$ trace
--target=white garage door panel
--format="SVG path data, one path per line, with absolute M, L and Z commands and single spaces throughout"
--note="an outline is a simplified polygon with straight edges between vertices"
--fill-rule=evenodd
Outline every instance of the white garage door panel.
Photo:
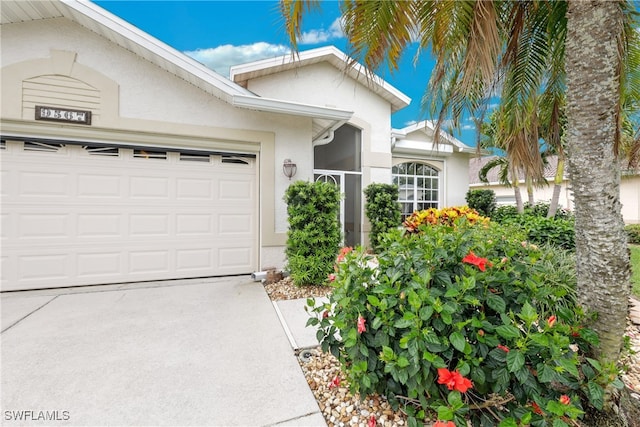
M 109 150 L 114 156 L 91 155 L 86 148 L 77 145 L 53 146 L 53 152 L 25 151 L 22 142 L 7 141 L 2 159 L 2 290 L 38 288 L 250 273 L 257 268 L 258 246 L 256 163 L 254 158 L 233 159 L 215 155 L 204 157 L 208 162 L 183 160 L 178 152 L 166 152 L 166 159 L 152 158 L 135 158 L 136 149 Z

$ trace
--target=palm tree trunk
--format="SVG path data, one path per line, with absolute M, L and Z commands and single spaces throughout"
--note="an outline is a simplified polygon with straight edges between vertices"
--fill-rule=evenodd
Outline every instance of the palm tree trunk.
M 566 43 L 567 105 L 567 157 L 575 204 L 575 234 L 579 301 L 588 311 L 597 313 L 597 321 L 591 325 L 600 337 L 600 344 L 595 350 L 597 356 L 607 361 L 617 361 L 622 348 L 630 289 L 630 264 L 621 212 L 620 191 L 620 168 L 615 148 L 618 129 L 618 110 L 620 91 L 620 55 L 618 41 L 622 33 L 622 13 L 618 2 L 603 0 L 569 1 Z
M 558 155 L 557 160 L 557 166 L 556 173 L 554 177 L 554 186 L 553 193 L 549 208 L 547 215 L 547 218 L 553 218 L 557 212 L 558 207 L 559 203 L 559 198 L 562 184 L 564 176 L 564 159 Z
M 516 202 L 517 212 L 521 214 L 524 213 L 524 208 L 523 204 L 522 197 L 519 185 L 519 177 L 517 172 L 514 167 L 510 167 L 511 183 L 514 193 L 515 200 Z
M 535 203 L 534 195 L 533 182 L 531 177 L 527 176 L 525 182 L 526 180 L 526 184 L 528 199 L 528 203 L 530 207 L 533 207 Z

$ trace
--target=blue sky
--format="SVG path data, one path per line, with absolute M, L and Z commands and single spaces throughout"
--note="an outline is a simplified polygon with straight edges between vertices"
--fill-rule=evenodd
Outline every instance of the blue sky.
M 132 0 L 128 1 L 96 0 L 95 3 L 178 50 L 183 52 L 222 74 L 228 76 L 228 66 L 289 53 L 289 43 L 283 28 L 277 1 L 211 1 L 207 0 L 161 1 Z M 413 60 L 415 46 L 409 48 L 400 65 L 400 69 L 392 73 L 385 69 L 376 70 L 378 74 L 412 99 L 411 105 L 392 115 L 393 128 L 402 128 L 417 121 L 431 118 L 421 114 L 420 101 L 428 81 L 433 63 L 429 55 L 423 55 L 415 66 Z M 299 41 L 299 50 L 333 45 L 347 53 L 347 44 L 339 25 L 340 14 L 338 1 L 322 1 L 320 9 L 305 15 L 302 37 Z M 455 136 L 468 145 L 475 145 L 475 129 L 471 120 L 467 119 L 463 124 L 463 130 Z

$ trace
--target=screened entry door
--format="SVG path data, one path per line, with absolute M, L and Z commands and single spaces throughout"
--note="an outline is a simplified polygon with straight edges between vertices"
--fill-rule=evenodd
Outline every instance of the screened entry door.
M 339 187 L 341 195 L 339 219 L 342 228 L 344 245 L 353 247 L 362 244 L 361 237 L 362 224 L 361 205 L 361 174 L 352 172 L 328 170 L 314 170 L 314 180 L 329 183 Z

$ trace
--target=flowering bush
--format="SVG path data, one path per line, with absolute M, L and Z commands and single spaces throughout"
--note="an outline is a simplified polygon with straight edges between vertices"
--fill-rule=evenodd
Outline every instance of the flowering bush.
M 454 227 L 462 223 L 473 225 L 477 223 L 484 224 L 488 224 L 489 218 L 483 217 L 474 209 L 464 206 L 462 207 L 453 207 L 440 209 L 432 208 L 425 210 L 415 212 L 404 221 L 403 226 L 410 232 L 417 232 L 422 225 L 445 225 Z
M 307 324 L 317 326 L 322 349 L 335 355 L 340 361 L 352 391 L 364 396 L 376 392 L 387 396 L 394 405 L 405 404 L 411 426 L 435 412 L 440 426 L 466 426 L 469 419 L 475 425 L 499 425 L 565 426 L 582 415 L 586 404 L 601 407 L 603 403 L 603 387 L 614 379 L 616 372 L 585 356 L 585 350 L 598 343 L 595 333 L 581 326 L 582 311 L 573 303 L 572 286 L 565 286 L 559 295 L 544 285 L 545 270 L 538 263 L 545 251 L 522 241 L 522 234 L 492 223 L 484 227 L 453 227 L 443 226 L 415 228 L 411 234 L 396 230 L 385 235 L 381 252 L 375 256 L 359 248 L 345 254 L 336 266 L 334 290 L 328 303 L 314 308 L 316 315 Z

